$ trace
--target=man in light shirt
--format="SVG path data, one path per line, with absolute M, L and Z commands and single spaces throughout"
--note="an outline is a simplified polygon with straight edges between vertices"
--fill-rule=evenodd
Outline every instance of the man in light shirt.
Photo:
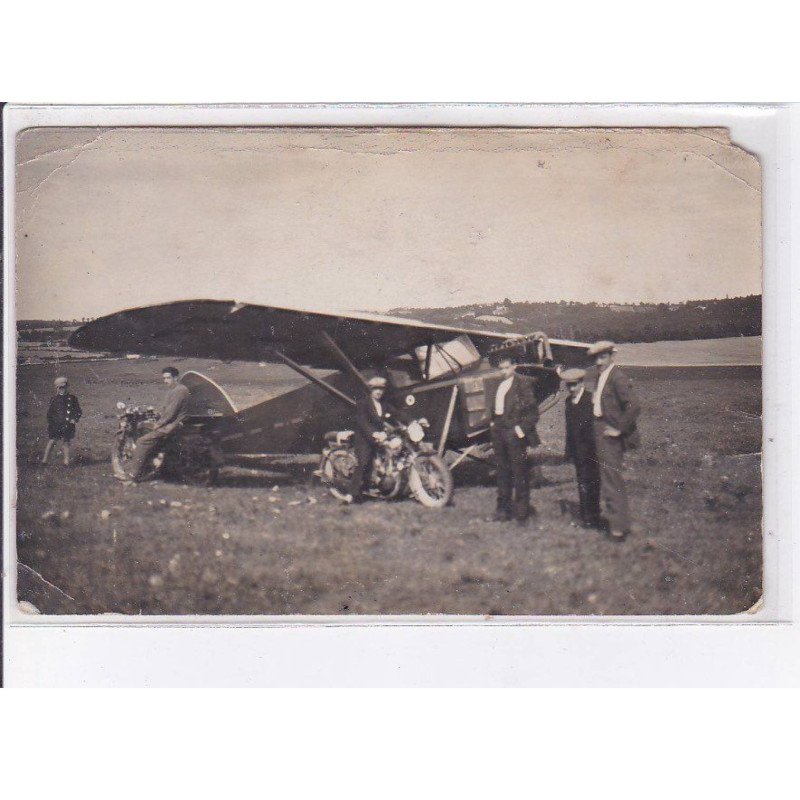
M 631 380 L 614 362 L 615 344 L 609 341 L 600 341 L 593 344 L 586 353 L 595 359 L 595 367 L 587 373 L 587 379 L 594 386 L 593 403 L 594 428 L 597 453 L 601 477 L 601 493 L 604 501 L 611 539 L 622 542 L 630 532 L 631 525 L 628 499 L 623 476 L 625 450 L 637 448 L 639 441 L 637 425 L 640 408 Z
M 505 521 L 514 518 L 519 526 L 526 526 L 530 512 L 530 480 L 527 447 L 540 444 L 536 429 L 539 414 L 538 407 L 530 381 L 516 374 L 513 360 L 503 356 L 498 365 L 503 376 L 492 400 L 491 438 L 497 464 L 498 495 L 495 521 Z

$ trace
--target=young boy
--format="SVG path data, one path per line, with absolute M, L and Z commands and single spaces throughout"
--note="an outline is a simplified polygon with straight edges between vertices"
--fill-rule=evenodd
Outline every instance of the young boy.
M 57 441 L 61 441 L 65 467 L 70 465 L 70 444 L 75 434 L 76 424 L 82 415 L 82 411 L 77 397 L 69 392 L 69 385 L 66 377 L 57 377 L 54 382 L 56 393 L 52 399 L 47 413 L 48 431 L 48 442 L 41 462 L 45 465 Z
M 561 376 L 568 389 L 568 395 L 565 402 L 566 436 L 565 457 L 575 465 L 579 497 L 581 522 L 586 527 L 599 527 L 601 523 L 600 508 L 600 473 L 596 451 L 592 395 L 585 388 L 584 383 L 585 371 L 580 369 L 567 369 Z

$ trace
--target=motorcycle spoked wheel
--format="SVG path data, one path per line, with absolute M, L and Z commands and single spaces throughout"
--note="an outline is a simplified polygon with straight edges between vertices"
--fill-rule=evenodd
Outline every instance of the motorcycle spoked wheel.
M 114 478 L 123 481 L 131 479 L 131 474 L 129 470 L 130 463 L 132 459 L 136 444 L 135 439 L 131 436 L 117 434 L 111 454 L 112 471 Z
M 343 502 L 347 500 L 349 484 L 357 464 L 355 454 L 349 449 L 342 448 L 331 450 L 328 454 L 323 456 L 320 470 L 323 480 L 328 486 L 329 492 L 338 500 Z
M 409 486 L 414 497 L 422 505 L 427 508 L 440 509 L 448 505 L 452 500 L 454 489 L 454 483 L 453 476 L 443 459 L 434 453 L 433 455 L 420 455 L 414 461 L 409 470 Z

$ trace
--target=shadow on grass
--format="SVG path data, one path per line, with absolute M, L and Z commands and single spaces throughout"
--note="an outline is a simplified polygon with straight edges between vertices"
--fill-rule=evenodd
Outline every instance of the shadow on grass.
M 105 454 L 101 455 L 87 452 L 79 452 L 74 458 L 72 462 L 74 466 L 91 466 L 101 464 L 108 464 L 110 467 L 111 461 L 110 455 Z
M 215 485 L 220 487 L 243 488 L 257 488 L 268 489 L 275 485 L 286 486 L 303 486 L 311 484 L 314 480 L 313 472 L 316 465 L 282 462 L 278 464 L 273 462 L 267 465 L 250 463 L 245 467 L 233 464 L 221 470 Z
M 466 459 L 456 466 L 453 472 L 455 481 L 457 487 L 496 487 L 496 468 L 492 457 L 486 460 Z M 571 477 L 554 476 L 552 472 L 543 470 L 542 467 L 564 466 L 566 462 L 562 455 L 547 452 L 533 454 L 530 458 L 530 475 L 532 488 L 539 488 L 567 484 L 572 482 Z

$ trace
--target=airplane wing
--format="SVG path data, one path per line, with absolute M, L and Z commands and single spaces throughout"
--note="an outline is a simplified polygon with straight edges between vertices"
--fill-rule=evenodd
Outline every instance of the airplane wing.
M 388 356 L 409 352 L 419 346 L 446 342 L 460 335 L 468 335 L 482 357 L 503 343 L 522 336 L 505 332 L 491 332 L 430 324 L 408 319 L 358 313 L 339 314 L 248 304 L 233 301 L 191 300 L 127 310 L 96 319 L 75 331 L 68 342 L 74 348 L 109 352 L 228 360 L 277 362 L 276 349 L 304 367 L 337 370 L 341 364 L 330 348 L 331 339 L 358 369 L 382 366 Z M 551 339 L 555 359 L 560 363 L 571 363 L 573 358 L 562 361 L 561 356 L 584 355 L 588 344 Z

